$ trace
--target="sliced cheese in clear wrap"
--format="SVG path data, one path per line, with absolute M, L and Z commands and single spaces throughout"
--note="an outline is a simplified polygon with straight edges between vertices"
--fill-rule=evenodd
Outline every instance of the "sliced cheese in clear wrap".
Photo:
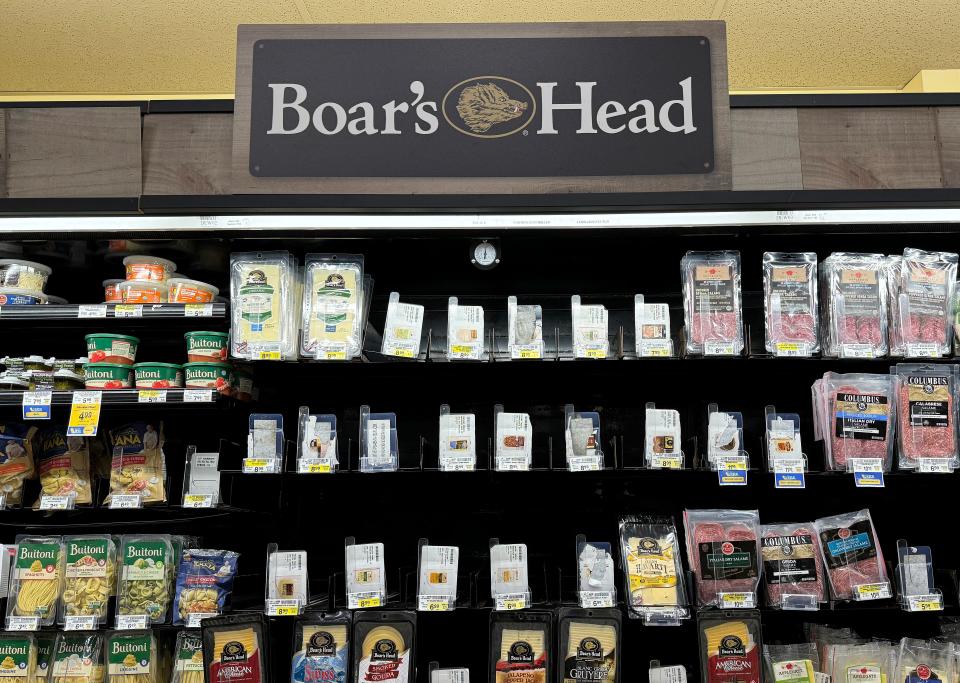
M 269 641 L 266 635 L 266 621 L 264 615 L 247 613 L 222 616 L 203 620 L 202 625 L 204 666 L 206 670 L 206 680 L 210 683 L 265 683 L 269 678 L 269 669 L 266 647 Z
M 698 621 L 698 626 L 701 654 L 701 670 L 703 683 L 758 683 L 762 682 L 760 627 L 759 613 L 754 610 L 737 610 L 702 613 Z
M 553 613 L 533 610 L 524 610 L 515 612 L 492 612 L 490 618 L 489 683 L 548 683 L 552 655 L 551 648 L 553 644 L 552 627 Z
M 351 664 L 351 648 L 350 635 L 351 615 L 347 612 L 335 612 L 318 615 L 308 615 L 298 620 L 295 627 L 294 648 L 291 683 L 348 683 Z
M 414 641 L 416 614 L 410 612 L 376 611 L 359 611 L 355 616 L 353 639 L 354 645 L 353 655 L 355 666 L 354 680 L 358 683 L 413 683 L 415 668 Z
M 559 643 L 561 649 L 559 655 L 561 683 L 617 683 L 619 679 L 619 661 L 621 617 L 617 609 L 595 609 L 565 608 L 559 612 Z
M 363 257 L 358 255 L 332 255 L 308 254 L 306 258 L 301 325 L 303 329 L 300 352 L 302 356 L 309 357 L 350 359 L 360 354 L 363 298 Z

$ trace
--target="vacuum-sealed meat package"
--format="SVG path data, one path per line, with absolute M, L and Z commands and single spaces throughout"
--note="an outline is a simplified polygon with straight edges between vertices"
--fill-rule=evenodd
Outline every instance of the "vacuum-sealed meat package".
M 900 296 L 902 280 L 902 255 L 889 255 L 884 258 L 883 269 L 887 292 L 888 314 L 888 336 L 889 356 L 903 356 L 905 351 L 900 322 Z
M 819 316 L 817 300 L 817 254 L 812 252 L 799 253 L 765 252 L 763 256 L 763 269 L 765 328 L 765 347 L 767 352 L 782 356 L 808 356 L 819 350 Z
M 896 420 L 896 393 L 892 376 L 873 374 L 842 374 L 826 373 L 819 387 L 821 392 L 821 418 L 824 422 L 820 429 L 825 445 L 827 470 L 843 471 L 851 469 L 854 459 L 879 459 L 882 471 L 887 472 L 891 469 Z
M 898 416 L 899 468 L 911 469 L 919 467 L 923 459 L 946 460 L 947 467 L 954 469 L 960 466 L 960 456 L 958 458 L 955 401 L 957 388 L 958 366 L 934 364 L 898 364 L 893 370 L 896 374 L 898 402 Z
M 899 298 L 899 326 L 906 357 L 941 357 L 950 353 L 952 336 L 951 331 L 951 310 L 956 284 L 958 257 L 957 253 L 939 252 L 929 252 L 917 249 L 907 248 L 903 252 Z
M 761 525 L 761 553 L 769 605 L 775 608 L 794 609 L 815 609 L 817 604 L 827 601 L 819 539 L 812 523 Z
M 837 600 L 871 600 L 891 597 L 890 583 L 879 544 L 869 510 L 864 510 L 822 518 L 815 521 L 814 526 L 819 537 L 821 550 L 833 597 Z
M 888 352 L 887 335 L 888 322 L 886 277 L 884 269 L 884 256 L 880 254 L 863 254 L 839 252 L 828 257 L 830 277 L 829 290 L 831 313 L 831 348 L 841 357 L 864 358 L 874 358 L 886 356 Z
M 687 554 L 690 568 L 695 573 L 698 607 L 723 606 L 751 607 L 756 605 L 756 592 L 760 574 L 760 555 L 758 547 L 759 516 L 757 510 L 685 510 L 684 515 Z
M 684 256 L 681 262 L 685 317 L 686 351 L 691 354 L 720 355 L 739 355 L 744 349 L 744 334 L 742 316 L 741 275 L 740 254 L 734 251 L 696 252 L 690 251 Z

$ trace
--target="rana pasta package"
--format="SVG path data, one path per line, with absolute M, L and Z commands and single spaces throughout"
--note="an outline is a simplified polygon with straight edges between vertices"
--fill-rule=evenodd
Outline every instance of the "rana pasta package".
M 397 683 L 413 683 L 417 680 L 416 673 L 415 645 L 416 613 L 403 611 L 365 611 L 355 613 L 353 629 L 353 648 L 354 682 L 359 683 L 371 683 L 385 681 Z
M 763 680 L 761 658 L 762 644 L 759 612 L 751 610 L 735 611 L 703 612 L 698 620 L 702 683 L 759 683 Z
M 723 606 L 749 607 L 756 604 L 755 596 L 761 569 L 758 538 L 759 534 L 759 516 L 757 510 L 685 510 L 684 517 L 688 561 L 696 580 L 698 607 Z
M 302 309 L 300 355 L 309 358 L 329 360 L 351 359 L 360 356 L 362 346 L 364 315 L 363 256 L 354 254 L 306 254 L 305 262 Z
M 686 618 L 689 614 L 689 600 L 686 593 L 686 584 L 677 532 L 672 518 L 645 517 L 629 516 L 621 519 L 619 524 L 621 553 L 627 599 L 628 614 L 632 617 L 647 617 L 668 611 L 676 618 Z
M 876 642 L 860 644 L 842 644 L 834 645 L 831 649 L 832 661 L 831 666 L 832 680 L 838 683 L 895 683 L 891 675 L 895 666 L 896 652 L 894 648 L 884 643 Z
M 815 386 L 814 401 L 815 411 L 821 424 L 817 431 L 824 443 L 827 470 L 850 471 L 857 464 L 854 460 L 878 460 L 878 464 L 885 473 L 891 469 L 896 431 L 897 401 L 894 378 L 889 375 L 853 373 L 847 374 L 826 373 L 822 381 Z
M 267 619 L 261 614 L 236 614 L 206 619 L 202 623 L 203 656 L 207 683 L 266 683 L 271 680 L 269 668 Z
M 958 366 L 934 364 L 899 364 L 890 370 L 895 374 L 897 387 L 898 411 L 897 427 L 899 460 L 898 464 L 901 469 L 912 469 L 918 467 L 926 458 L 944 461 L 949 468 L 954 469 L 960 466 L 957 447 L 956 406 Z
M 764 666 L 767 683 L 817 683 L 816 674 L 821 671 L 820 661 L 816 645 L 812 643 L 803 643 L 790 645 L 767 645 L 763 646 Z
M 63 546 L 61 536 L 18 536 L 7 602 L 7 624 L 24 623 L 32 619 L 43 627 L 55 624 L 63 583 Z
M 291 673 L 291 683 L 350 683 L 351 663 L 351 632 L 352 620 L 350 612 L 341 611 L 332 613 L 306 616 L 297 620 L 294 629 L 294 650 Z
M 127 535 L 122 537 L 120 548 L 120 572 L 117 591 L 117 616 L 146 615 L 149 624 L 164 624 L 172 598 L 173 564 L 175 555 L 170 535 Z
M 775 608 L 794 609 L 815 609 L 818 604 L 826 601 L 826 591 L 819 537 L 812 523 L 794 523 L 790 524 L 773 524 L 761 526 L 761 555 L 769 605 Z
M 946 683 L 957 680 L 957 659 L 955 647 L 949 643 L 902 638 L 897 653 L 897 671 L 895 675 L 905 683 Z
M 3 505 L 8 506 L 20 505 L 22 501 L 24 480 L 34 477 L 34 438 L 38 428 L 20 423 L 2 423 L 0 427 L 0 492 L 4 497 Z
M 841 601 L 878 599 L 891 597 L 891 590 L 882 553 L 868 509 L 856 512 L 837 515 L 816 520 L 814 526 L 819 536 L 823 562 L 827 572 L 833 598 Z
M 824 294 L 829 297 L 831 311 L 830 346 L 839 357 L 864 358 L 876 358 L 886 356 L 888 352 L 887 329 L 888 325 L 887 288 L 884 256 L 880 254 L 863 254 L 839 252 L 828 256 L 829 288 Z
M 685 319 L 686 347 L 688 354 L 721 355 L 738 355 L 744 350 L 744 335 L 742 314 L 740 254 L 734 251 L 700 252 L 690 251 L 682 258 L 681 263 Z
M 38 648 L 36 640 L 33 634 L 25 632 L 0 634 L 0 681 L 7 683 L 36 683 L 37 679 L 34 673 L 37 667 L 38 655 Z
M 549 683 L 553 665 L 553 616 L 552 612 L 525 610 L 516 612 L 492 612 L 490 619 L 490 654 L 489 683 Z
M 559 641 L 559 669 L 557 679 L 558 683 L 579 683 L 586 681 L 601 683 L 617 683 L 620 678 L 620 645 L 621 619 L 619 609 L 589 609 L 567 608 L 560 611 L 558 622 Z
M 89 439 L 67 435 L 65 426 L 60 425 L 46 428 L 39 432 L 39 450 L 37 458 L 37 466 L 41 487 L 41 495 L 33 505 L 39 509 L 41 497 L 48 496 L 75 495 L 74 505 L 88 505 L 92 504 Z
M 952 346 L 951 313 L 957 278 L 958 254 L 945 252 L 928 252 L 917 249 L 908 248 L 903 251 L 899 297 L 899 335 L 907 357 L 941 357 L 949 354 Z
M 173 625 L 199 626 L 197 619 L 222 614 L 232 592 L 233 583 L 237 570 L 238 553 L 231 551 L 199 549 L 188 549 L 182 551 L 176 578 L 176 591 L 173 614 Z
M 113 494 L 139 494 L 144 505 L 166 502 L 166 466 L 163 448 L 163 422 L 154 424 L 138 420 L 109 431 L 109 442 L 112 454 L 110 482 L 110 491 L 104 503 L 109 504 Z
M 767 352 L 780 356 L 809 356 L 819 350 L 819 329 L 817 255 L 812 252 L 795 253 L 765 252 L 763 258 L 765 345 Z
M 189 631 L 180 631 L 177 635 L 174 651 L 175 660 L 173 664 L 173 671 L 170 683 L 204 683 L 203 643 L 200 631 L 191 630 Z
M 60 623 L 73 622 L 82 617 L 95 617 L 98 625 L 106 624 L 110 596 L 115 593 L 117 559 L 115 543 L 110 535 L 78 535 L 64 537 L 64 552 L 65 556 L 64 583 Z
M 162 683 L 158 658 L 157 644 L 152 631 L 115 631 L 107 638 L 107 663 L 108 683 Z
M 54 646 L 51 667 L 51 683 L 103 683 L 105 678 L 104 655 L 104 636 L 98 632 L 70 631 L 57 634 Z
M 296 357 L 296 341 L 299 317 L 296 311 L 296 303 L 300 302 L 296 260 L 288 251 L 240 253 L 231 254 L 231 354 L 234 358 L 279 360 Z

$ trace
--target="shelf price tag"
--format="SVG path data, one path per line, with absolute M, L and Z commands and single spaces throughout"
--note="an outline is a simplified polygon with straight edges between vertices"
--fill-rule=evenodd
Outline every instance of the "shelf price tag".
M 183 392 L 182 399 L 184 403 L 208 403 L 213 401 L 214 390 L 208 389 L 184 389 Z
M 305 458 L 301 458 L 298 462 L 298 473 L 305 474 L 328 473 L 332 473 L 332 464 L 327 460 Z
M 64 631 L 80 631 L 97 630 L 98 626 L 98 617 L 95 615 L 66 615 L 64 618 Z
M 920 457 L 918 464 L 918 472 L 923 473 L 943 473 L 948 474 L 953 471 L 950 458 Z
M 213 618 L 219 615 L 214 611 L 213 613 L 190 613 L 187 617 L 187 628 L 199 628 L 203 619 Z
M 278 464 L 279 460 L 275 458 L 243 458 L 242 471 L 245 474 L 253 474 L 274 473 L 278 471 Z
M 907 596 L 907 610 L 911 612 L 940 611 L 944 609 L 942 597 L 940 594 L 927 594 L 925 595 L 917 595 Z
M 138 318 L 142 317 L 143 311 L 143 306 L 140 304 L 116 304 L 114 307 L 114 318 Z
M 774 484 L 776 489 L 801 489 L 805 488 L 805 480 L 804 461 L 802 457 L 788 457 L 778 456 L 773 459 Z
M 854 600 L 861 601 L 865 601 L 889 598 L 891 597 L 891 588 L 888 582 L 865 584 L 853 586 L 854 590 L 853 595 Z
M 149 614 L 139 614 L 137 615 L 117 615 L 115 628 L 118 630 L 139 630 L 149 628 L 150 624 Z
M 449 597 L 440 595 L 418 595 L 418 611 L 423 611 L 438 612 L 451 610 L 452 606 Z
M 681 455 L 652 455 L 650 465 L 651 469 L 667 469 L 678 470 L 682 469 L 683 459 Z
M 382 606 L 382 597 L 379 592 L 369 592 L 348 593 L 348 609 L 360 609 L 378 607 Z
M 212 317 L 213 313 L 213 305 L 208 303 L 203 304 L 184 304 L 184 317 Z
M 186 494 L 184 495 L 182 507 L 186 508 L 199 509 L 212 508 L 214 507 L 213 498 L 213 494 Z
M 7 616 L 6 631 L 38 631 L 40 628 L 40 616 Z
M 882 460 L 879 458 L 851 458 L 849 468 L 853 472 L 856 488 L 883 488 L 885 485 L 884 478 L 884 474 L 882 470 Z
M 50 419 L 51 413 L 52 391 L 29 391 L 23 393 L 22 404 L 22 416 L 24 420 L 45 419 Z
M 747 460 L 744 456 L 722 456 L 716 458 L 719 486 L 745 486 L 747 482 L 748 465 Z
M 301 610 L 300 601 L 297 599 L 267 599 L 265 607 L 265 613 L 269 616 L 298 616 Z
M 138 390 L 138 403 L 165 403 L 167 398 L 167 394 L 166 390 L 149 389 L 151 390 Z
M 281 360 L 281 355 L 280 351 L 272 350 L 265 350 L 259 352 L 257 358 L 259 360 L 264 360 L 277 361 Z
M 96 436 L 99 420 L 102 398 L 102 391 L 74 391 L 72 399 L 71 411 L 67 431 L 67 436 Z
M 755 607 L 756 603 L 754 592 L 735 592 L 727 593 L 721 592 L 719 595 L 721 609 L 751 609 Z
M 69 510 L 74 509 L 76 496 L 75 494 L 61 495 L 49 495 L 41 494 L 39 510 Z
M 615 595 L 610 591 L 580 591 L 578 595 L 580 607 L 585 609 L 596 608 L 610 608 L 615 606 Z
M 941 356 L 940 345 L 935 343 L 907 343 L 907 357 L 912 358 L 937 358 Z
M 498 611 L 509 611 L 526 609 L 526 595 L 522 593 L 506 593 L 504 594 L 497 594 L 495 602 L 495 609 Z
M 109 505 L 109 509 L 138 509 L 142 507 L 142 496 L 136 492 L 132 494 L 113 494 Z
M 94 304 L 92 305 L 78 305 L 77 318 L 80 319 L 103 318 L 107 317 L 107 304 Z
M 736 344 L 734 341 L 706 341 L 704 344 L 703 351 L 705 356 L 733 356 L 737 355 Z

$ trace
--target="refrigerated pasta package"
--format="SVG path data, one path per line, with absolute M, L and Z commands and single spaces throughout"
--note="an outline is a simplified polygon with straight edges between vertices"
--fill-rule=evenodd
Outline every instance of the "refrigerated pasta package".
M 761 554 L 768 601 L 771 607 L 787 609 L 816 609 L 820 603 L 826 602 L 826 581 L 823 570 L 819 539 L 812 523 L 767 524 L 761 526 Z
M 141 496 L 143 506 L 166 502 L 166 464 L 165 460 L 163 423 L 149 423 L 145 421 L 137 421 L 110 430 L 109 435 L 111 454 L 110 492 L 104 502 L 107 506 L 115 494 L 137 494 Z
M 417 680 L 415 652 L 416 613 L 403 611 L 365 611 L 356 613 L 353 626 L 353 662 L 355 683 L 374 683 L 384 681 L 395 683 L 413 683 Z
M 110 597 L 115 591 L 117 559 L 115 543 L 109 535 L 79 535 L 64 537 L 64 552 L 65 556 L 64 583 L 60 623 L 83 623 L 93 616 L 95 625 L 103 625 L 107 619 Z
M 38 683 L 34 673 L 37 667 L 38 655 L 38 649 L 36 640 L 33 634 L 25 632 L 0 634 L 0 681 L 7 683 Z
M 819 318 L 818 303 L 817 254 L 812 252 L 795 253 L 765 252 L 763 256 L 763 273 L 765 325 L 765 347 L 767 352 L 780 356 L 809 356 L 819 350 Z
M 299 352 L 302 357 L 324 360 L 348 360 L 359 356 L 362 348 L 364 317 L 363 256 L 355 254 L 307 254 L 305 258 L 301 323 L 302 332 Z
M 816 645 L 812 643 L 803 643 L 784 645 L 765 645 L 763 649 L 764 667 L 767 683 L 817 683 L 817 673 L 821 672 L 820 661 Z
M 238 553 L 231 551 L 203 549 L 184 549 L 181 554 L 176 576 L 176 590 L 173 614 L 173 625 L 199 626 L 199 620 L 223 613 L 231 595 L 237 570 Z
M 107 639 L 107 665 L 108 683 L 162 683 L 156 640 L 152 632 L 148 630 L 140 631 L 115 631 Z
M 51 667 L 52 683 L 103 683 L 105 677 L 104 660 L 104 636 L 98 632 L 84 631 L 60 632 L 56 637 Z
M 831 666 L 832 680 L 838 683 L 894 683 L 895 679 L 891 677 L 895 666 L 896 650 L 889 645 L 878 642 L 872 643 L 835 645 L 832 649 L 832 661 Z
M 41 493 L 33 507 L 39 508 L 41 497 L 46 496 L 75 495 L 74 504 L 79 506 L 92 504 L 91 488 L 89 439 L 82 437 L 68 436 L 64 425 L 43 428 L 39 434 L 39 447 L 36 466 L 39 474 Z
M 187 630 L 177 633 L 174 655 L 173 670 L 170 683 L 204 683 L 203 641 L 200 630 Z
M 267 683 L 270 679 L 267 619 L 261 614 L 237 614 L 205 619 L 202 623 L 203 655 L 205 671 L 206 683 Z
M 595 609 L 565 608 L 560 611 L 558 621 L 559 645 L 558 662 L 561 669 L 556 679 L 561 683 L 580 683 L 587 680 L 596 683 L 616 683 L 620 680 L 621 632 L 621 617 L 618 609 Z
M 690 251 L 683 257 L 681 263 L 685 318 L 686 346 L 688 354 L 719 355 L 739 355 L 744 349 L 744 332 L 742 315 L 741 274 L 740 253 L 735 251 L 698 252 Z
M 957 278 L 958 254 L 945 252 L 929 252 L 908 247 L 903 252 L 899 301 L 899 324 L 906 357 L 940 357 L 950 354 L 952 346 L 951 313 Z
M 296 357 L 295 351 L 299 317 L 296 312 L 296 302 L 300 302 L 296 259 L 287 251 L 233 253 L 230 258 L 231 304 L 231 355 L 235 358 L 254 360 L 277 360 Z
M 935 470 L 956 469 L 960 464 L 957 444 L 956 407 L 955 401 L 958 391 L 958 367 L 954 365 L 930 364 L 899 364 L 890 371 L 895 372 L 897 387 L 897 401 L 898 465 L 900 469 L 911 469 L 936 464 Z
M 172 600 L 173 563 L 175 558 L 171 537 L 167 535 L 127 535 L 122 537 L 119 562 L 120 570 L 117 592 L 117 616 L 143 616 L 147 625 L 164 623 Z
M 350 683 L 351 663 L 350 651 L 352 618 L 350 612 L 337 612 L 307 615 L 297 620 L 294 629 L 294 648 L 291 683 Z
M 34 457 L 34 438 L 38 428 L 20 423 L 1 423 L 0 428 L 0 493 L 3 497 L 2 505 L 6 507 L 16 506 L 22 503 L 24 481 L 33 477 L 35 472 Z
M 525 610 L 521 612 L 491 612 L 489 644 L 490 649 L 488 683 L 550 683 L 553 666 L 553 616 L 551 612 Z
M 869 510 L 859 511 L 817 519 L 814 523 L 820 542 L 820 547 L 833 598 L 842 601 L 883 599 L 893 596 L 883 557 Z
M 761 568 L 758 538 L 759 534 L 759 513 L 755 510 L 685 510 L 684 515 L 687 554 L 689 565 L 695 576 L 697 591 L 697 602 L 699 607 L 752 607 L 756 605 L 756 594 Z
M 824 294 L 830 298 L 832 346 L 840 358 L 878 358 L 888 355 L 888 314 L 886 273 L 884 265 L 885 257 L 881 254 L 865 254 L 838 252 L 827 258 L 831 262 L 830 275 L 830 287 Z
M 622 565 L 625 581 L 625 593 L 629 616 L 648 619 L 663 616 L 671 616 L 677 619 L 689 617 L 689 605 L 678 537 L 672 518 L 628 516 L 620 520 L 620 545 Z
M 36 665 L 33 671 L 34 683 L 49 683 L 50 679 L 50 673 L 53 656 L 53 650 L 56 637 L 56 633 L 49 631 L 40 631 L 35 633 L 37 648 L 37 656 Z
M 758 683 L 762 682 L 762 644 L 759 612 L 752 610 L 735 611 L 703 612 L 698 621 L 702 683 Z
M 60 536 L 25 536 L 18 536 L 16 546 L 7 602 L 7 629 L 12 630 L 18 627 L 27 630 L 36 630 L 40 626 L 49 626 L 55 624 L 63 583 L 63 542 Z
M 843 471 L 878 467 L 885 472 L 891 471 L 897 418 L 897 396 L 892 375 L 850 373 L 846 374 L 827 373 L 820 386 L 823 423 L 821 427 L 828 470 Z

